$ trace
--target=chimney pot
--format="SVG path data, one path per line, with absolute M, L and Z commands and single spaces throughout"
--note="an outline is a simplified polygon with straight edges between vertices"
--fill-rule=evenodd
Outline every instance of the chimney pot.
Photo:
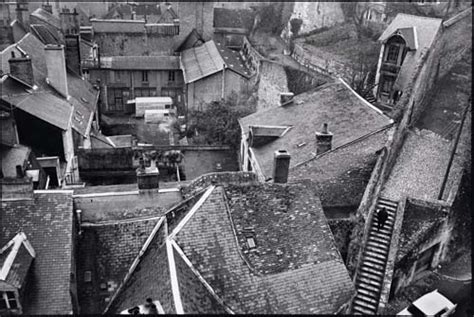
M 333 135 L 332 133 L 328 131 L 328 124 L 324 122 L 323 127 L 321 132 L 316 132 L 316 154 L 318 155 L 326 152 L 332 149 L 332 141 Z
M 274 153 L 274 160 L 273 179 L 274 183 L 286 183 L 288 178 L 290 159 L 291 159 L 291 155 L 285 150 L 279 150 Z

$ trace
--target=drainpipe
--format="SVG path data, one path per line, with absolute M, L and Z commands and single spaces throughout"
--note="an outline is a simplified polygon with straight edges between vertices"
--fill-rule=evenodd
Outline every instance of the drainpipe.
M 221 97 L 223 101 L 225 98 L 225 73 L 226 65 L 224 62 L 223 66 L 222 75 L 222 90 Z

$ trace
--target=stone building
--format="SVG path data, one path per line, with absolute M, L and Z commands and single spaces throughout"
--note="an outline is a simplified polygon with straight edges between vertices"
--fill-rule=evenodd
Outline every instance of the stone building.
M 336 247 L 320 205 L 319 199 L 315 196 L 310 184 L 257 184 L 241 172 L 226 180 L 224 175 L 210 175 L 209 181 L 214 179 L 216 185 L 202 184 L 199 190 L 188 193 L 193 202 L 180 204 L 168 210 L 157 223 L 107 307 L 105 313 L 128 313 L 136 307 L 141 311 L 147 298 L 152 299 L 166 313 L 336 313 L 345 308 L 353 295 L 353 287 Z M 292 230 L 293 225 L 299 230 Z
M 234 92 L 240 95 L 248 92 L 250 83 L 249 79 L 253 75 L 244 64 L 239 52 L 230 50 L 219 42 L 209 41 L 201 46 L 189 49 L 182 52 L 180 61 L 184 79 L 187 110 L 198 109 L 203 109 L 203 106 L 213 101 L 219 101 L 227 98 Z

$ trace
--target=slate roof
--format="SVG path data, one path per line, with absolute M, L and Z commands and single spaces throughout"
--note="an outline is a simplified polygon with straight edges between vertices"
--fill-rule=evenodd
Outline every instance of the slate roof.
M 108 20 L 104 19 L 91 19 L 91 21 L 94 33 L 141 33 L 145 32 L 145 20 L 116 20 L 112 19 Z
M 59 32 L 54 28 L 47 25 L 41 24 L 32 24 L 31 23 L 30 28 L 34 35 L 40 39 L 45 45 L 48 44 L 53 44 L 57 45 L 59 44 L 63 44 Z
M 265 178 L 272 178 L 273 156 L 276 150 L 286 150 L 291 154 L 290 168 L 314 157 L 316 153 L 315 132 L 320 131 L 324 123 L 328 123 L 329 131 L 333 133 L 332 148 L 334 149 L 384 127 L 391 124 L 392 120 L 363 100 L 341 80 L 338 81 L 320 86 L 312 90 L 295 96 L 292 104 L 262 110 L 239 120 L 242 130 L 246 136 L 249 132 L 249 126 L 254 125 L 283 126 L 291 126 L 290 130 L 281 137 L 270 143 L 257 147 L 252 147 L 252 150 Z
M 407 14 L 399 13 L 383 32 L 377 41 L 384 42 L 399 30 L 402 36 L 404 36 L 412 50 L 408 51 L 406 55 L 394 86 L 396 89 L 403 90 L 411 79 L 411 76 L 415 68 L 419 61 L 422 52 L 433 45 L 435 39 L 442 26 L 442 19 L 417 16 Z
M 184 75 L 185 83 L 191 83 L 211 75 L 223 70 L 224 66 L 231 69 L 239 74 L 243 76 L 250 76 L 250 74 L 244 65 L 238 53 L 234 52 L 220 44 L 211 40 L 200 46 L 191 48 L 183 51 L 181 55 L 181 62 Z
M 358 206 L 369 180 L 378 156 L 376 152 L 382 149 L 388 140 L 389 135 L 394 131 L 392 126 L 370 134 L 333 151 L 324 153 L 297 165 L 290 169 L 289 174 L 289 181 L 291 182 L 306 179 L 312 180 L 315 185 L 323 207 L 346 206 Z
M 34 193 L 34 200 L 2 201 L 0 212 L 2 221 L 0 225 L 0 245 L 4 245 L 14 237 L 16 233 L 21 231 L 26 234 L 36 254 L 33 270 L 33 276 L 32 283 L 29 287 L 30 298 L 24 308 L 24 314 L 41 314 L 46 315 L 72 313 L 72 306 L 70 292 L 70 275 L 72 271 L 73 217 L 73 210 L 72 191 L 56 192 L 46 193 Z
M 179 62 L 179 56 L 113 56 L 111 57 L 102 57 L 103 68 L 110 69 L 135 70 L 176 70 L 180 69 Z
M 40 7 L 41 8 L 38 8 L 29 15 L 40 20 L 52 26 L 53 26 L 59 30 L 61 29 L 61 24 L 60 19 L 47 11 Z
M 214 28 L 241 28 L 248 29 L 252 28 L 254 21 L 255 14 L 252 10 L 242 9 L 214 8 Z
M 208 187 L 193 203 L 186 206 L 177 206 L 168 212 L 149 239 L 150 243 L 146 243 L 125 281 L 118 290 L 107 309 L 108 313 L 116 313 L 139 304 L 146 297 L 159 300 L 167 313 L 335 313 L 356 291 L 340 256 L 318 199 L 310 185 L 301 183 L 288 185 L 269 184 L 253 186 Z M 251 225 L 258 248 L 249 252 L 246 245 L 246 231 Z
M 16 145 L 12 147 L 5 150 L 0 151 L 1 166 L 4 177 L 11 177 L 13 178 L 17 177 L 16 172 L 16 166 L 19 165 L 24 166 L 26 161 L 27 161 L 31 150 L 30 148 L 22 145 Z
M 22 94 L 12 93 L 12 96 L 4 97 L 6 93 L 2 91 L 2 98 L 9 102 L 13 102 L 21 109 L 65 131 L 71 118 L 72 128 L 84 136 L 86 133 L 97 106 L 97 102 L 99 91 L 95 90 L 90 83 L 76 75 L 67 71 L 68 91 L 71 96 L 69 101 L 62 97 L 50 86 L 46 83 L 47 72 L 46 63 L 44 55 L 44 44 L 32 34 L 28 33 L 16 44 L 31 57 L 33 66 L 33 72 L 35 83 L 39 88 L 31 93 L 27 94 L 24 91 Z M 1 52 L 5 57 L 8 52 Z M 9 65 L 6 71 L 9 72 Z
M 67 129 L 73 110 L 72 106 L 68 102 L 57 97 L 47 92 L 36 92 L 32 93 L 24 93 L 26 94 L 7 96 L 3 95 L 2 99 L 10 103 L 16 107 L 54 126 L 63 130 Z

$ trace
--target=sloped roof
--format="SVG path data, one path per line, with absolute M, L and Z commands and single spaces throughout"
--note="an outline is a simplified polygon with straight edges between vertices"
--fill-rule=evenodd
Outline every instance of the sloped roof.
M 392 36 L 398 33 L 403 36 L 411 50 L 406 55 L 400 70 L 394 87 L 399 90 L 403 90 L 410 80 L 413 72 L 418 62 L 423 51 L 432 46 L 436 37 L 442 26 L 442 19 L 425 17 L 399 13 L 395 18 L 388 26 L 377 41 L 384 42 L 386 41 Z
M 103 68 L 110 69 L 137 70 L 176 70 L 180 69 L 179 62 L 179 56 L 113 56 L 111 57 L 102 57 Z
M 253 25 L 255 14 L 252 10 L 244 9 L 214 8 L 214 28 L 237 28 L 252 29 Z
M 145 33 L 145 20 L 116 20 L 112 19 L 108 20 L 104 19 L 91 19 L 92 26 L 95 33 Z
M 370 105 L 354 92 L 341 80 L 336 82 L 326 84 L 307 92 L 295 96 L 292 104 L 266 109 L 250 115 L 239 120 L 242 130 L 246 136 L 249 132 L 249 126 L 256 125 L 287 126 L 293 127 L 281 137 L 272 142 L 259 147 L 253 147 L 252 150 L 263 174 L 267 178 L 272 177 L 273 157 L 275 150 L 286 150 L 291 154 L 290 168 L 314 157 L 316 153 L 315 132 L 320 131 L 324 123 L 328 123 L 329 131 L 333 133 L 332 149 L 350 142 L 390 124 L 392 120 L 386 116 L 382 112 Z
M 56 44 L 54 45 L 62 44 L 62 41 L 59 34 L 56 29 L 53 28 L 48 25 L 40 24 L 31 24 L 30 27 L 31 30 L 34 34 L 36 36 L 46 45 L 47 44 Z
M 148 297 L 159 300 L 166 312 L 190 313 L 334 313 L 351 298 L 355 291 L 351 280 L 339 254 L 319 201 L 310 184 L 293 184 L 281 185 L 268 184 L 253 186 L 231 186 L 227 188 L 210 186 L 191 205 L 174 207 L 157 225 L 133 265 L 128 276 L 112 300 L 106 312 L 115 313 L 136 305 Z M 248 252 L 246 245 L 245 230 L 252 224 L 258 252 Z M 155 270 L 161 268 L 161 273 Z
M 193 28 L 191 32 L 188 35 L 178 47 L 175 52 L 181 52 L 184 50 L 201 45 L 205 42 L 201 34 L 194 28 Z
M 70 293 L 72 265 L 73 223 L 73 204 L 71 191 L 53 192 L 47 193 L 35 193 L 32 201 L 19 200 L 15 201 L 1 201 L 0 245 L 4 245 L 13 238 L 16 233 L 21 231 L 25 233 L 36 254 L 35 262 L 33 268 L 34 283 L 30 284 L 28 291 L 30 295 L 28 302 L 24 304 L 24 313 L 28 315 L 35 314 L 51 315 L 68 313 L 72 312 L 72 306 Z
M 191 48 L 183 51 L 181 55 L 181 62 L 184 75 L 185 83 L 191 83 L 211 75 L 223 70 L 224 66 L 233 70 L 243 76 L 249 77 L 250 74 L 244 65 L 238 53 L 230 50 L 220 43 L 216 43 L 212 40 L 200 46 Z
M 60 19 L 47 11 L 40 7 L 41 8 L 38 8 L 30 14 L 30 16 L 38 19 L 58 29 L 58 30 L 61 29 L 61 24 Z
M 57 97 L 47 92 L 37 92 L 32 93 L 24 93 L 26 94 L 8 96 L 3 94 L 2 99 L 8 102 L 18 108 L 50 124 L 63 130 L 68 128 L 69 121 L 73 112 L 73 107 L 68 102 Z
M 382 149 L 385 145 L 391 132 L 394 128 L 391 126 L 365 136 L 344 146 L 329 152 L 324 153 L 297 165 L 290 169 L 289 174 L 289 181 L 293 182 L 304 179 L 310 179 L 314 183 L 323 206 L 355 206 L 359 204 L 370 177 L 378 156 L 376 152 Z
M 0 250 L 0 279 L 20 290 L 25 285 L 27 274 L 31 265 L 31 264 L 35 257 L 35 251 L 27 239 L 26 235 L 21 231 Z

